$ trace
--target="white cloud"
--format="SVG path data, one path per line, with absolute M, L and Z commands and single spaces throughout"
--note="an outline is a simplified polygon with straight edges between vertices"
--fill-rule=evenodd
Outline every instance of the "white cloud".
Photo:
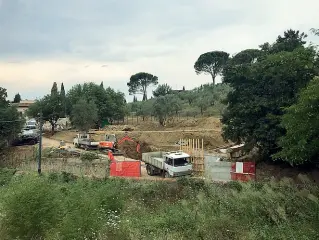
M 99 83 L 103 80 L 105 84 L 127 93 L 126 83 L 131 75 L 142 70 L 157 75 L 162 83 L 167 83 L 174 87 L 189 89 L 211 80 L 208 75 L 196 76 L 193 66 L 197 58 L 201 53 L 214 50 L 223 50 L 232 54 L 247 48 L 254 48 L 267 41 L 272 42 L 286 29 L 291 28 L 307 32 L 313 27 L 319 27 L 317 12 L 319 4 L 316 0 L 282 0 L 278 1 L 230 0 L 219 1 L 201 0 L 150 1 L 146 0 L 98 0 L 90 1 L 82 0 L 54 1 L 32 0 L 0 0 L 0 31 L 6 33 L 0 39 L 0 86 L 7 88 L 11 99 L 17 91 L 25 98 L 39 97 L 49 92 L 53 81 L 64 82 L 66 89 L 78 82 L 91 81 Z

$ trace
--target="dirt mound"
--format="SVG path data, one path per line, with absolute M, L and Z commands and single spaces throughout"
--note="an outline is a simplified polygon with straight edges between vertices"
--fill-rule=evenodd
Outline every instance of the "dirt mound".
M 132 142 L 125 142 L 119 146 L 119 148 L 123 153 L 125 157 L 134 159 L 139 160 L 141 160 L 142 154 L 142 153 L 147 152 L 151 152 L 152 150 L 152 148 L 145 142 L 140 142 L 140 153 L 137 152 L 137 144 Z
M 166 127 L 172 129 L 214 129 L 218 130 L 221 129 L 221 123 L 219 118 L 213 117 L 204 117 L 202 118 L 188 118 L 172 119 L 174 120 L 168 122 Z
M 134 129 L 130 127 L 126 127 L 122 130 L 125 131 L 133 131 Z

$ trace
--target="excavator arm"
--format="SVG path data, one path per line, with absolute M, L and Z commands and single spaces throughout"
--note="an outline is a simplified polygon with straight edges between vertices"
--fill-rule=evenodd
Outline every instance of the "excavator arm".
M 119 145 L 126 141 L 128 141 L 133 142 L 137 144 L 136 149 L 137 152 L 140 153 L 140 145 L 138 141 L 136 141 L 127 135 L 125 136 L 121 139 L 117 141 L 117 145 Z

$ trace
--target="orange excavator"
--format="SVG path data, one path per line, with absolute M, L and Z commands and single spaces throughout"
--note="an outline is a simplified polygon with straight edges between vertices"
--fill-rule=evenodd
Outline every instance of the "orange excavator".
M 117 138 L 115 134 L 106 134 L 104 140 L 99 142 L 99 149 L 102 151 L 106 151 L 107 153 L 110 149 L 111 150 L 114 156 L 119 156 L 124 154 L 118 149 L 118 146 L 122 144 L 123 142 L 128 141 L 136 143 L 136 150 L 139 154 L 140 152 L 140 145 L 138 141 L 136 141 L 130 137 L 126 134 L 124 137 L 119 140 L 117 140 Z

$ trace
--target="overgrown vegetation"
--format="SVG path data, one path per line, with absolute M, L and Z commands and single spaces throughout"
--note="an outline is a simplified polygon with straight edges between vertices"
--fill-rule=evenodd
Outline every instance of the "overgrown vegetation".
M 297 116 L 290 114 L 284 115 L 286 109 L 293 105 L 294 111 L 299 111 L 300 104 L 295 105 L 301 90 L 318 74 L 318 53 L 313 46 L 306 46 L 306 34 L 302 33 L 298 31 L 288 30 L 272 44 L 266 43 L 260 46 L 260 49 L 248 49 L 243 51 L 232 58 L 225 67 L 223 73 L 224 83 L 229 84 L 232 90 L 228 95 L 226 100 L 227 108 L 222 117 L 223 129 L 223 135 L 226 140 L 231 140 L 235 142 L 243 142 L 252 147 L 258 147 L 262 156 L 266 159 L 270 159 L 273 154 L 277 153 L 280 149 L 278 144 L 280 140 L 286 133 L 290 131 L 290 123 L 295 121 L 289 117 L 293 118 Z M 300 147 L 305 147 L 309 144 L 300 145 L 300 143 L 312 139 L 304 139 L 300 136 L 300 140 L 281 142 L 285 153 L 292 153 L 296 147 L 296 143 Z M 286 155 L 281 159 L 293 164 L 302 164 L 312 160 L 300 159 L 297 162 L 298 154 L 293 155 Z M 311 131 L 307 125 L 299 125 L 299 131 L 307 134 Z M 310 114 L 315 114 L 315 109 L 311 109 L 306 112 Z M 284 117 L 284 124 L 281 123 Z
M 319 163 L 319 138 L 318 140 L 319 132 L 319 77 L 316 77 L 302 90 L 296 104 L 293 105 L 288 108 L 282 119 L 282 125 L 286 130 L 286 134 L 280 138 L 279 145 L 282 150 L 273 156 L 278 159 L 283 159 L 290 162 L 294 165 L 311 162 Z
M 7 99 L 7 90 L 1 87 L 0 88 L 0 151 L 2 151 L 4 147 L 8 146 L 12 140 L 13 140 L 17 137 L 21 130 L 24 123 L 24 121 L 20 116 L 15 106 L 11 106 L 8 100 Z
M 171 117 L 183 116 L 186 117 L 192 117 L 200 115 L 203 116 L 218 116 L 222 114 L 226 106 L 223 102 L 226 98 L 231 88 L 226 84 L 205 84 L 192 90 L 182 90 L 178 92 L 169 89 L 168 85 L 160 85 L 155 91 L 156 98 L 145 101 L 136 101 L 128 104 L 128 112 L 140 116 L 144 119 L 146 117 L 153 116 L 157 118 L 160 124 L 164 126 L 167 119 Z
M 0 188 L 0 229 L 1 239 L 102 239 L 198 239 L 318 239 L 319 235 L 319 200 L 319 188 L 304 180 L 304 187 L 297 187 L 288 180 L 277 183 L 257 184 L 253 183 L 249 184 L 233 183 L 221 185 L 206 183 L 200 180 L 181 179 L 177 182 L 152 182 L 134 181 L 119 179 L 108 179 L 101 181 L 97 181 L 81 179 L 77 180 L 57 174 L 52 174 L 48 176 L 21 176 L 13 178 L 5 187 Z

